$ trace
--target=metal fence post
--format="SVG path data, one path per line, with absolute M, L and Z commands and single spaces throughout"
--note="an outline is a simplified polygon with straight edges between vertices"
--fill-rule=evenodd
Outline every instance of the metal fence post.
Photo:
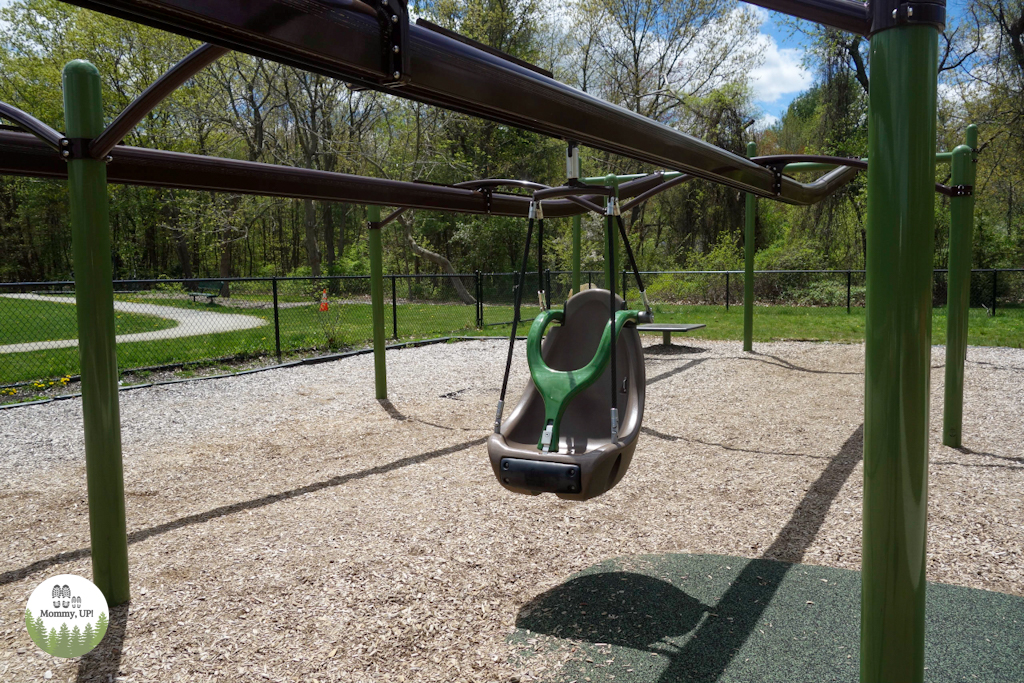
M 992 295 L 991 316 L 996 316 L 997 298 L 998 276 L 998 271 L 993 269 L 992 274 Z
M 545 294 L 545 308 L 550 310 L 551 306 L 551 273 L 550 269 L 545 269 L 545 284 L 544 288 Z
M 280 332 L 279 310 L 278 293 L 278 282 L 276 277 L 272 277 L 273 304 L 274 312 L 275 339 L 276 355 L 279 363 L 282 358 Z
M 848 270 L 847 273 L 847 313 L 850 314 L 851 312 L 851 301 L 852 279 L 852 271 Z
M 725 306 L 727 312 L 730 306 L 730 273 L 727 271 L 725 274 L 725 282 L 726 286 L 725 301 Z
M 624 269 L 621 274 L 622 290 L 622 295 L 624 308 L 626 307 L 627 295 L 627 273 Z
M 397 309 L 396 278 L 394 274 L 391 277 L 392 301 L 393 338 L 398 340 L 397 315 Z
M 108 190 L 105 161 L 87 157 L 88 144 L 80 144 L 80 156 L 67 156 L 68 183 L 74 259 L 87 485 L 93 579 L 111 607 L 130 600 L 124 484 L 119 407 Z M 97 69 L 87 61 L 73 60 L 64 67 L 63 76 L 66 134 L 69 139 L 90 140 L 99 135 L 104 129 L 100 77 Z
M 934 25 L 904 23 L 880 29 L 870 37 L 871 65 L 868 113 L 867 230 L 867 308 L 866 317 L 863 523 L 860 678 L 865 683 L 920 683 L 924 679 L 929 393 L 931 366 L 931 328 L 934 213 L 938 32 Z M 876 0 L 872 8 L 877 18 L 899 12 L 900 0 Z

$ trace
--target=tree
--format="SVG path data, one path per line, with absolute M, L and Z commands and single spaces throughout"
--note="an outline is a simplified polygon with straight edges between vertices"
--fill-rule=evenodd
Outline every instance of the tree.
M 108 625 L 108 619 L 106 613 L 102 611 L 98 618 L 93 639 L 94 646 L 100 643 L 105 635 Z
M 69 649 L 71 656 L 76 657 L 83 655 L 87 652 L 86 641 L 83 640 L 83 635 L 79 627 L 76 624 L 71 633 L 69 641 Z
M 27 630 L 32 640 L 41 647 L 45 647 L 45 627 L 41 629 L 39 623 L 37 623 L 36 618 L 32 615 L 31 610 L 26 609 L 26 616 L 25 618 Z
M 59 657 L 71 657 L 72 648 L 71 633 L 65 621 L 61 626 L 57 640 L 57 644 L 52 654 Z

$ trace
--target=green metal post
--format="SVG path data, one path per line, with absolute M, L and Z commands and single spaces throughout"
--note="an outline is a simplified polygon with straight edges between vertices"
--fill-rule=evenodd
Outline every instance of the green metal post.
M 105 161 L 71 156 L 68 160 L 68 185 L 72 233 L 81 373 L 82 397 L 93 580 L 112 607 L 130 600 L 124 487 L 119 408 L 108 197 Z M 67 64 L 63 72 L 66 136 L 70 139 L 91 139 L 99 135 L 104 128 L 99 72 L 87 61 L 76 60 Z
M 974 194 L 951 198 L 950 203 L 951 214 L 949 243 L 947 305 L 947 326 L 943 426 L 943 445 L 960 448 L 962 441 L 964 370 L 968 333 L 968 324 L 972 259 Z M 959 146 L 954 150 L 951 173 L 951 184 L 974 186 L 976 170 L 973 154 L 977 144 L 977 127 L 971 124 L 967 131 L 967 144 Z
M 371 287 L 371 302 L 373 333 L 373 343 L 375 378 L 376 399 L 387 399 L 386 360 L 383 281 L 382 250 L 380 227 L 381 214 L 379 206 L 369 206 L 367 210 Z
M 754 289 L 755 230 L 756 214 L 756 196 L 750 193 L 746 193 L 745 200 L 745 234 L 744 238 L 745 256 L 744 291 L 744 327 L 743 348 L 744 352 L 752 352 Z M 756 157 L 756 143 L 752 141 L 747 143 L 747 157 Z
M 934 199 L 937 71 L 937 27 L 923 24 L 904 24 L 878 31 L 871 37 L 868 127 L 870 164 L 867 177 L 867 289 L 861 638 L 861 682 L 866 683 L 921 683 L 924 670 L 926 523 Z

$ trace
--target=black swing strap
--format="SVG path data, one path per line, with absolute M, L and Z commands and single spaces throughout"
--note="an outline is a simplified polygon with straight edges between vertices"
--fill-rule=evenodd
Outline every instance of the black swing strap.
M 632 268 L 636 282 L 644 304 L 646 312 L 650 313 L 651 309 L 633 251 L 629 241 L 621 214 L 616 213 L 616 219 L 618 224 L 619 232 Z
M 618 212 L 617 198 L 613 195 L 608 197 L 606 215 L 606 235 L 610 280 L 608 287 L 610 295 L 610 314 L 611 336 L 610 351 L 611 409 L 610 413 L 611 429 L 611 442 L 615 443 L 618 437 L 617 384 L 616 359 L 617 361 L 616 347 L 615 320 L 616 308 L 615 277 L 616 267 L 612 219 Z
M 525 279 L 534 223 L 540 211 L 540 202 L 534 202 L 530 204 L 528 228 L 518 283 L 515 286 L 513 318 L 505 369 L 499 401 L 497 407 L 494 428 L 494 433 L 499 433 L 511 367 L 519 320 L 522 295 L 525 285 Z M 539 220 L 543 220 L 541 213 Z

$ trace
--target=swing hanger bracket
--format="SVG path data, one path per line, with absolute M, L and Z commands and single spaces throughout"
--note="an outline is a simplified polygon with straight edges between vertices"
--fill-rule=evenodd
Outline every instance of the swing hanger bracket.
M 380 46 L 383 77 L 381 81 L 382 85 L 398 87 L 409 82 L 408 66 L 409 62 L 407 48 L 409 29 L 409 18 L 406 0 L 380 0 L 376 7 L 378 24 L 380 28 Z
M 542 202 L 535 200 L 530 203 L 528 218 L 533 219 L 539 220 L 543 220 L 544 216 L 543 215 Z

